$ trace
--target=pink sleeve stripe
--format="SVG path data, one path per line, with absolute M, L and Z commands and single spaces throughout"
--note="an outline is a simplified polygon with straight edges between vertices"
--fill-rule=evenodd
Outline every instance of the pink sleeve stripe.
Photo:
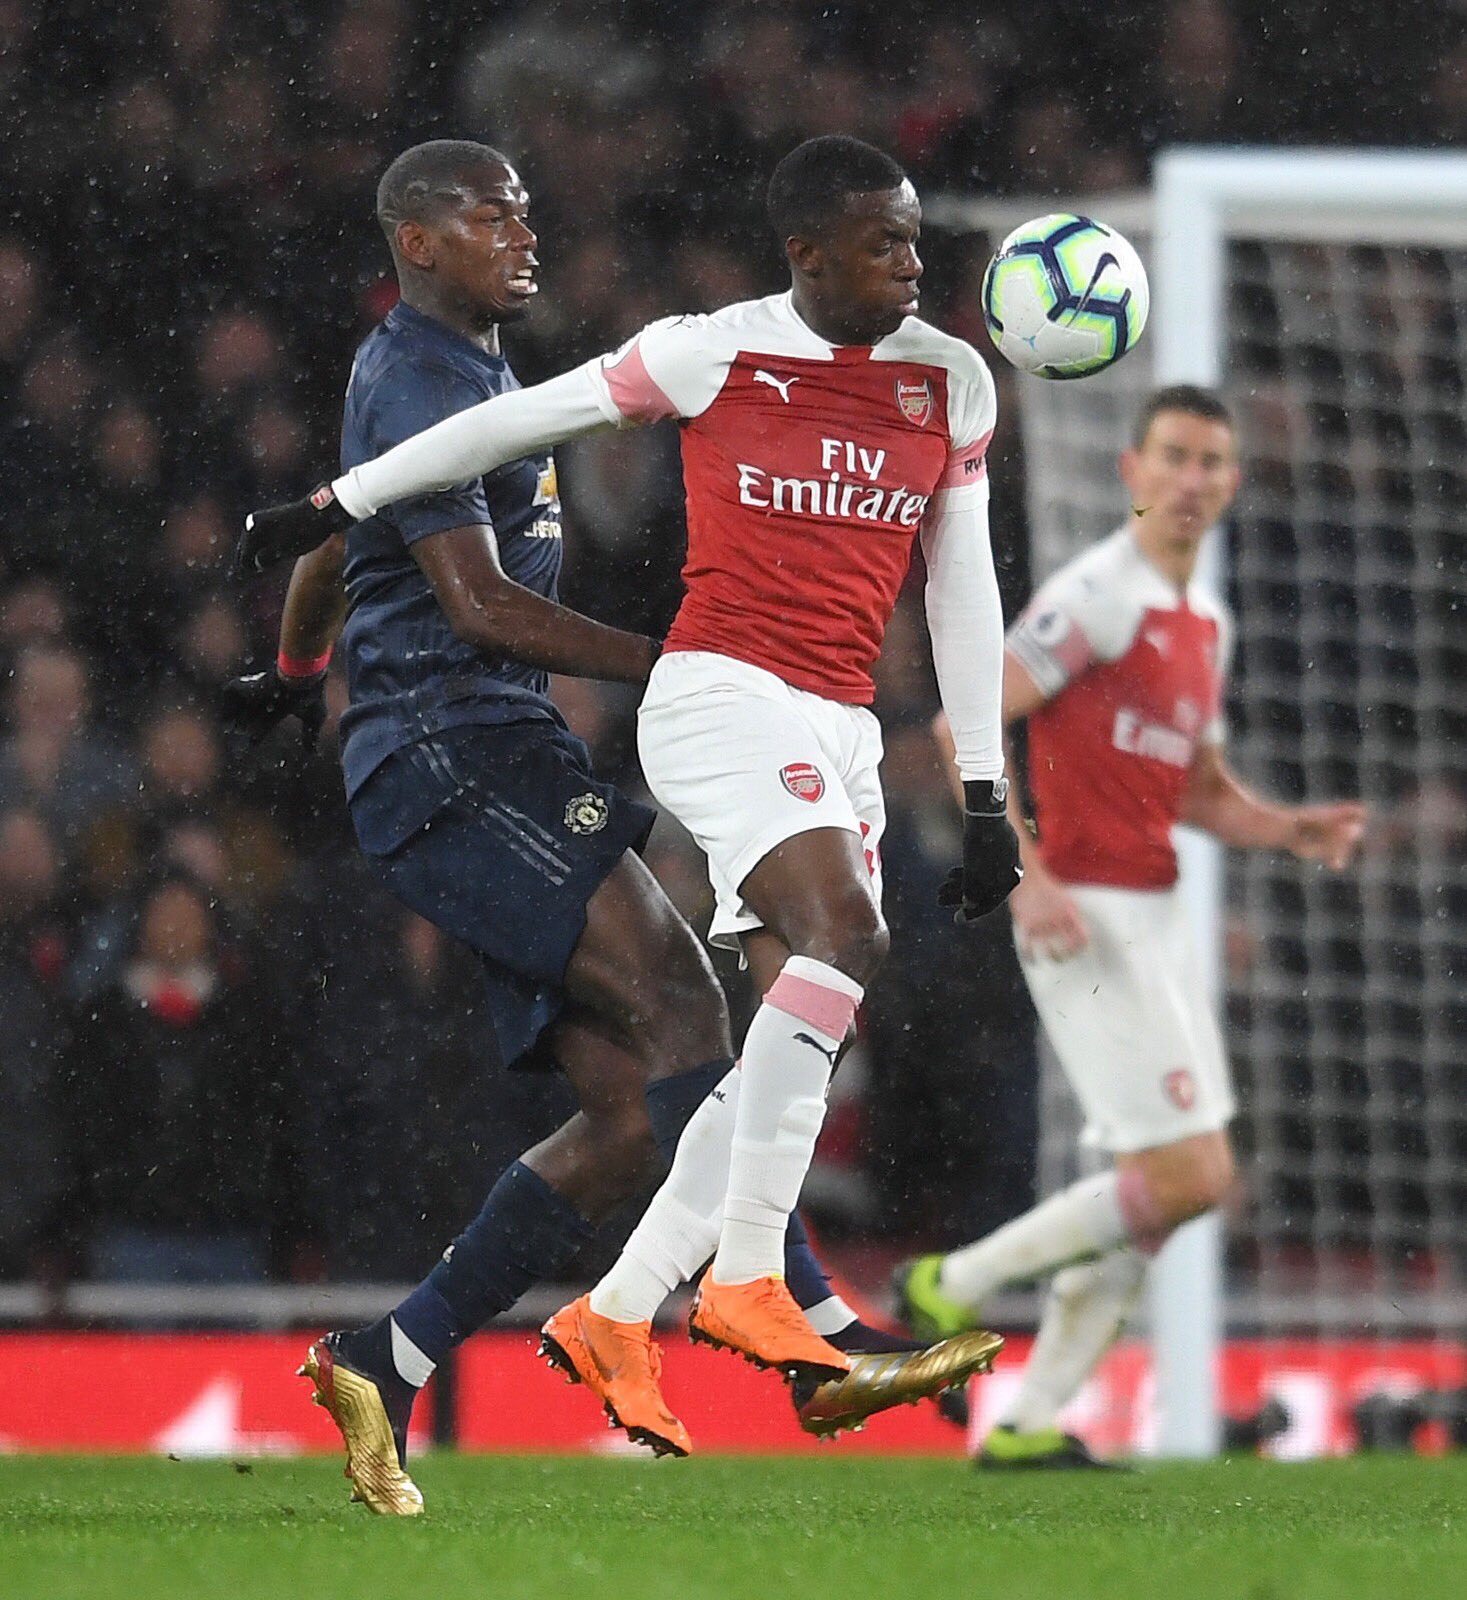
M 992 429 L 980 438 L 967 446 L 956 448 L 949 453 L 943 475 L 938 484 L 938 489 L 960 487 L 981 482 L 986 475 L 986 452 L 992 437 Z
M 814 1028 L 836 1043 L 843 1040 L 854 1018 L 857 1003 L 853 998 L 805 978 L 782 971 L 765 995 L 765 1002 Z
M 1068 632 L 1053 651 L 1054 657 L 1069 679 L 1077 677 L 1089 668 L 1097 659 L 1088 638 L 1078 624 L 1072 624 Z
M 678 409 L 649 374 L 642 356 L 639 341 L 634 343 L 614 366 L 603 366 L 603 372 L 613 404 L 624 418 L 630 421 L 648 423 L 678 417 Z

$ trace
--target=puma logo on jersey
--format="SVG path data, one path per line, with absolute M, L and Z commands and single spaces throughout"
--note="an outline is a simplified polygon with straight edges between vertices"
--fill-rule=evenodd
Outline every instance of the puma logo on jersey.
M 756 369 L 753 374 L 753 381 L 757 383 L 761 382 L 777 390 L 784 404 L 789 404 L 789 389 L 794 383 L 799 381 L 799 377 L 794 377 L 784 380 L 779 379 L 763 369 Z

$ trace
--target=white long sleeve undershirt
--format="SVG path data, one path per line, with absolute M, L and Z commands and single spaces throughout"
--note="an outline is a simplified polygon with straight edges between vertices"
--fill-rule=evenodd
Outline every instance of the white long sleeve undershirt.
M 486 474 L 511 461 L 541 454 L 561 443 L 610 425 L 625 425 L 584 366 L 533 387 L 503 393 L 448 418 L 350 470 L 330 485 L 340 505 L 359 521 L 400 500 L 444 490 Z
M 1002 732 L 1003 617 L 988 524 L 988 489 L 986 483 L 943 490 L 923 522 L 922 541 L 928 575 L 925 604 L 941 701 L 953 734 L 958 771 L 963 780 L 995 781 L 1004 771 Z

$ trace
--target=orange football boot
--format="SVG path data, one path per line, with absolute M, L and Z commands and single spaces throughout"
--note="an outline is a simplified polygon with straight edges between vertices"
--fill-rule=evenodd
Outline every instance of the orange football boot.
M 741 1284 L 719 1284 L 706 1272 L 694 1298 L 689 1327 L 691 1339 L 739 1354 L 758 1367 L 781 1370 L 788 1376 L 811 1377 L 821 1380 L 844 1377 L 852 1368 L 851 1358 L 815 1333 L 780 1276 L 769 1276 Z
M 539 1353 L 549 1364 L 567 1374 L 569 1381 L 583 1383 L 600 1399 L 609 1418 L 635 1442 L 647 1445 L 658 1455 L 687 1456 L 692 1442 L 683 1424 L 669 1411 L 660 1391 L 661 1355 L 651 1338 L 651 1322 L 620 1323 L 593 1312 L 586 1294 L 561 1309 L 543 1327 Z

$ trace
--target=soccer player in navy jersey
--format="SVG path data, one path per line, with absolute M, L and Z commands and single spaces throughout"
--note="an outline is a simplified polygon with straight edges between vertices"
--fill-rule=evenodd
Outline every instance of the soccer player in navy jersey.
M 581 1113 L 502 1175 L 481 1211 L 419 1287 L 377 1324 L 317 1340 L 303 1367 L 345 1438 L 355 1495 L 379 1513 L 415 1514 L 423 1501 L 405 1470 L 405 1432 L 414 1396 L 446 1352 L 575 1255 L 600 1220 L 651 1178 L 694 1111 L 733 1068 L 724 1000 L 702 950 L 638 857 L 653 813 L 593 776 L 586 753 L 546 696 L 549 671 L 642 684 L 658 655 L 658 642 L 597 623 L 557 603 L 560 539 L 553 461 L 547 456 L 511 462 L 480 479 L 397 505 L 329 539 L 297 562 L 286 599 L 276 669 L 234 681 L 227 702 L 234 722 L 259 736 L 287 715 L 318 727 L 326 668 L 338 635 L 346 653 L 351 703 L 340 728 L 348 801 L 360 845 L 379 877 L 400 900 L 480 952 L 502 1061 L 559 1066 L 579 1094 Z M 499 326 L 523 316 L 536 291 L 536 246 L 523 183 L 499 152 L 464 141 L 435 141 L 404 152 L 381 179 L 377 211 L 394 256 L 403 299 L 358 350 L 346 398 L 341 456 L 345 471 L 453 413 L 518 386 L 499 348 Z M 611 1363 L 593 1385 L 618 1423 L 659 1451 L 686 1453 L 687 1435 L 659 1400 L 647 1327 L 608 1322 L 603 1332 Z M 832 1292 L 794 1218 L 785 1271 L 802 1306 L 820 1306 L 839 1348 L 871 1356 L 918 1347 L 863 1326 Z M 912 1395 L 892 1382 L 889 1358 L 864 1390 L 859 1360 L 844 1392 L 842 1415 L 866 1414 Z M 926 1363 L 923 1393 L 941 1388 L 942 1363 Z

